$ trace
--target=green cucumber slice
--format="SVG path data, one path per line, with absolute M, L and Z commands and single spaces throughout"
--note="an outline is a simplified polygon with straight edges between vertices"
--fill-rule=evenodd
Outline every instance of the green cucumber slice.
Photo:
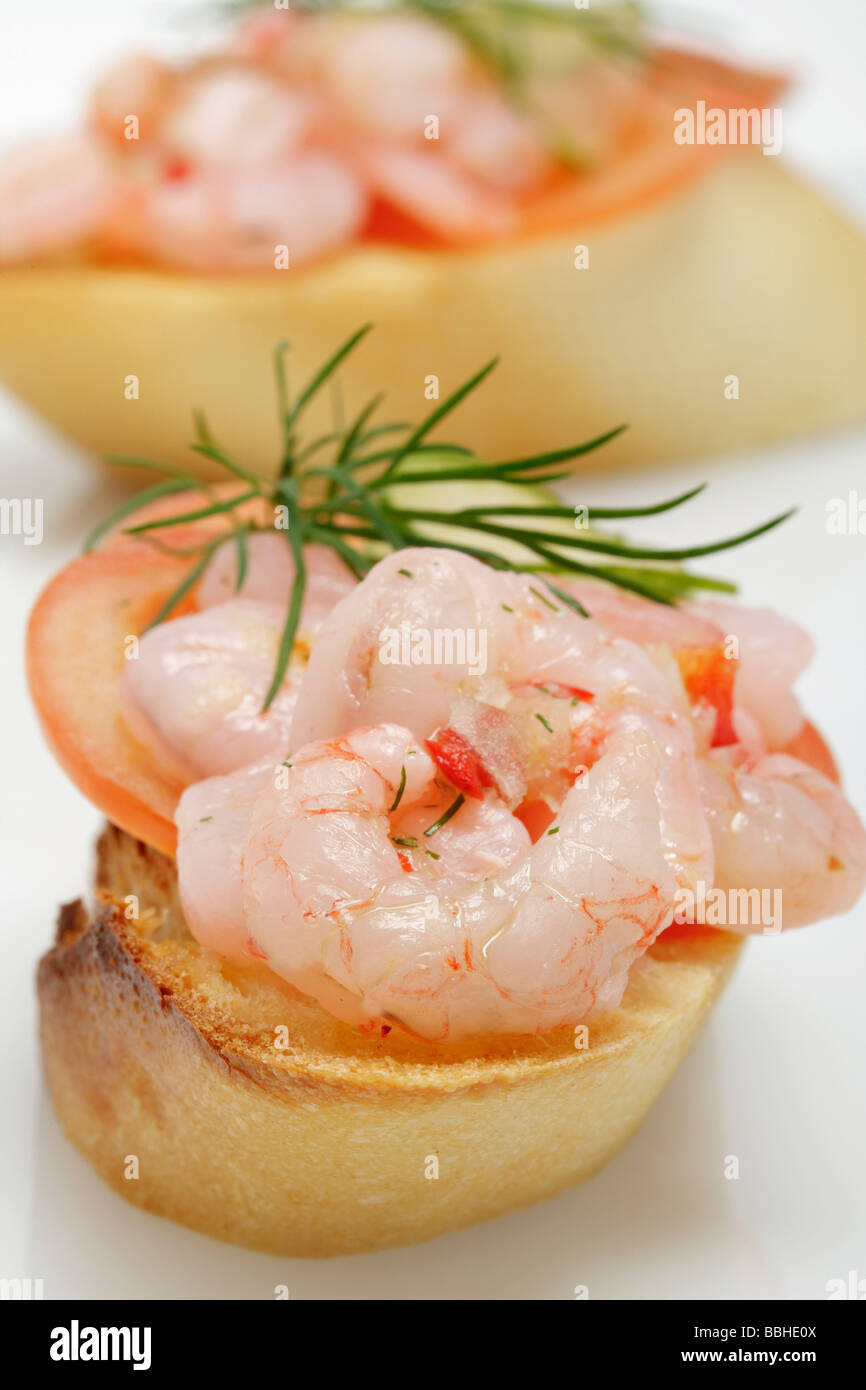
M 561 499 L 545 487 L 511 484 L 496 480 L 458 480 L 428 481 L 400 486 L 399 477 L 409 472 L 449 471 L 466 462 L 465 457 L 444 450 L 440 453 L 427 453 L 408 458 L 399 468 L 395 482 L 382 494 L 385 501 L 394 506 L 452 513 L 468 508 L 523 505 L 542 508 L 562 504 Z M 416 532 L 428 539 L 439 541 L 444 545 L 468 545 L 499 555 L 515 564 L 531 562 L 531 553 L 512 540 L 469 528 L 449 526 L 446 522 L 420 521 L 413 524 Z M 536 519 L 531 517 L 502 517 L 503 523 L 529 530 L 534 529 L 573 535 L 575 523 L 572 519 L 543 516 Z

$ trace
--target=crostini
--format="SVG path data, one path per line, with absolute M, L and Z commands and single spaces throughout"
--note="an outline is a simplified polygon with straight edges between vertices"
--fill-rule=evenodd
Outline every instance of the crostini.
M 485 407 L 469 402 L 463 436 L 483 457 L 555 446 L 562 438 L 627 420 L 632 426 L 607 452 L 611 465 L 718 453 L 861 419 L 866 339 L 866 248 L 861 234 L 780 163 L 783 109 L 779 74 L 749 71 L 657 42 L 635 5 L 523 5 L 504 0 L 460 6 L 432 1 L 382 13 L 353 14 L 342 4 L 252 12 L 216 52 L 177 67 L 141 54 L 121 61 L 96 87 L 85 134 L 14 151 L 0 169 L 0 375 L 20 397 L 90 450 L 148 454 L 186 464 L 181 445 L 190 400 L 212 413 L 228 445 L 265 471 L 276 449 L 262 372 L 274 340 L 291 335 L 301 378 L 358 321 L 379 323 L 378 360 L 355 358 L 343 376 L 346 410 L 355 410 L 386 379 L 396 415 L 411 419 L 421 398 L 443 393 L 506 342 L 510 351 Z M 325 402 L 316 404 L 312 425 L 327 429 Z
M 27 657 L 36 710 L 63 767 L 111 822 L 100 840 L 93 905 L 70 904 L 39 971 L 44 1064 L 55 1106 L 72 1140 L 127 1199 L 223 1239 L 297 1255 L 337 1254 L 420 1240 L 542 1198 L 597 1170 L 637 1126 L 678 1064 L 750 933 L 774 933 L 850 909 L 866 884 L 866 833 L 841 791 L 830 752 L 804 719 L 791 687 L 811 655 L 808 637 L 785 619 L 724 600 L 729 584 L 685 569 L 682 561 L 756 538 L 783 517 L 723 541 L 674 550 L 630 543 L 604 523 L 682 506 L 694 491 L 655 506 L 573 511 L 542 487 L 582 445 L 491 466 L 464 449 L 430 449 L 426 434 L 486 376 L 485 368 L 414 429 L 375 424 L 368 409 L 312 460 L 301 436 L 306 408 L 361 340 L 355 333 L 290 404 L 277 358 L 283 452 L 276 482 L 226 453 L 201 420 L 199 445 L 233 480 L 204 491 L 175 469 L 105 522 L 36 603 Z

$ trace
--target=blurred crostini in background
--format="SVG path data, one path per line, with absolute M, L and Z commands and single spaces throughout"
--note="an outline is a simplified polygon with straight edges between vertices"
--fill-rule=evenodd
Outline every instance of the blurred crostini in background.
M 84 130 L 11 150 L 0 164 L 0 377 L 22 400 L 90 451 L 154 455 L 193 467 L 185 449 L 191 400 L 208 413 L 227 448 L 258 468 L 273 467 L 279 453 L 268 368 L 276 341 L 292 340 L 291 374 L 302 382 L 331 345 L 366 320 L 377 322 L 376 353 L 359 354 L 341 376 L 342 407 L 351 415 L 387 380 L 391 413 L 413 417 L 422 401 L 446 395 L 483 359 L 503 355 L 493 387 L 461 412 L 461 433 L 478 452 L 492 458 L 540 450 L 626 422 L 631 426 L 605 450 L 606 465 L 711 455 L 861 419 L 866 361 L 866 239 L 780 162 L 785 83 L 781 74 L 751 71 L 657 42 L 640 6 L 615 2 L 590 8 L 501 0 L 454 5 L 442 0 L 357 8 L 311 3 L 283 9 L 250 6 L 211 54 L 177 67 L 143 54 L 121 59 L 94 87 Z M 327 432 L 334 404 L 323 400 L 312 424 Z

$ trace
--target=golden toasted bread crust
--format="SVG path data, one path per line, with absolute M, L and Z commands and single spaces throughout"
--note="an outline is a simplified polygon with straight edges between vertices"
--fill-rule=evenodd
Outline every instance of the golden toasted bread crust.
M 588 1046 L 579 1048 L 571 1031 L 433 1047 L 398 1032 L 370 1038 L 338 1022 L 259 964 L 231 965 L 195 944 L 182 921 L 173 862 L 110 825 L 99 842 L 96 897 L 92 912 L 77 902 L 62 909 L 56 943 L 40 963 L 38 982 L 45 1068 L 54 1103 L 70 1137 L 115 1189 L 138 1205 L 225 1240 L 286 1254 L 320 1256 L 412 1243 L 541 1199 L 596 1172 L 639 1124 L 681 1059 L 737 958 L 741 942 L 730 934 L 697 929 L 668 935 L 635 967 L 622 1007 L 589 1026 Z

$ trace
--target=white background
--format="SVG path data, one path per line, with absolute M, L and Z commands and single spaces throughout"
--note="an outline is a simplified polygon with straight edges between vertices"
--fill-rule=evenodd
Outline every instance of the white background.
M 321 1263 L 277 1259 L 219 1245 L 130 1209 L 98 1180 L 61 1136 L 44 1098 L 35 1040 L 34 967 L 51 936 L 56 905 L 77 895 L 85 884 L 98 815 L 67 782 L 42 744 L 26 695 L 21 648 L 26 615 L 42 583 L 75 552 L 87 528 L 115 496 L 101 472 L 0 392 L 0 495 L 45 498 L 45 541 L 28 549 L 15 537 L 0 538 L 3 748 L 0 835 L 0 912 L 3 1046 L 0 1275 L 42 1277 L 48 1297 L 271 1298 L 276 1284 L 288 1284 L 293 1298 L 570 1299 L 575 1285 L 588 1284 L 591 1298 L 824 1297 L 828 1279 L 866 1276 L 863 1051 L 866 902 L 847 918 L 778 939 L 756 939 L 704 1034 L 638 1136 L 595 1181 L 537 1208 L 417 1248 Z M 817 638 L 817 658 L 800 686 L 805 703 L 842 758 L 849 794 L 866 816 L 864 536 L 829 536 L 826 503 L 856 488 L 866 498 L 866 431 L 857 431 L 737 459 L 581 483 L 578 498 L 651 500 L 707 477 L 712 491 L 666 525 L 665 535 L 710 538 L 798 502 L 800 513 L 781 533 L 725 558 L 723 571 L 741 582 L 746 601 L 772 604 L 802 622 Z M 866 23 L 864 0 L 681 0 L 663 9 L 680 22 L 717 35 L 730 50 L 786 62 L 800 77 L 799 95 L 785 107 L 786 156 L 866 218 L 866 88 L 862 76 Z M 190 5 L 148 5 L 121 0 L 46 0 L 27 6 L 5 0 L 0 45 L 0 146 L 74 118 L 93 72 L 123 48 L 143 44 L 174 52 L 188 42 Z M 739 1157 L 739 1180 L 722 1177 L 727 1154 Z

